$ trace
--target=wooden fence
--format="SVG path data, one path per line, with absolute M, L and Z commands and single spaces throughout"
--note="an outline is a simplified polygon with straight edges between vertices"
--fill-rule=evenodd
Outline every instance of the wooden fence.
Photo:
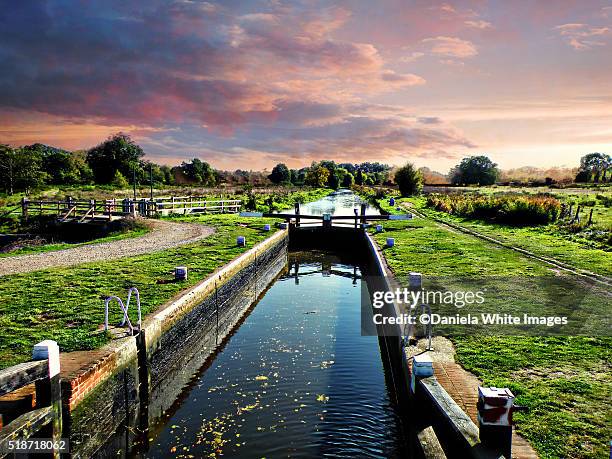
M 153 218 L 160 215 L 202 213 L 236 213 L 240 211 L 242 204 L 242 200 L 209 200 L 201 196 L 171 196 L 151 199 L 135 199 L 76 200 L 69 197 L 65 200 L 31 200 L 23 198 L 20 206 L 15 207 L 7 212 L 3 216 L 13 213 L 21 213 L 22 217 L 26 219 L 31 216 L 40 215 L 49 215 L 56 216 L 60 222 L 71 222 L 109 221 L 131 215 L 138 215 Z
M 13 452 L 16 454 L 26 452 L 15 450 L 26 445 L 26 450 L 33 447 L 24 442 L 36 434 L 38 440 L 44 439 L 48 441 L 37 442 L 34 452 L 41 452 L 39 448 L 51 453 L 55 458 L 60 458 L 60 451 L 68 448 L 67 444 L 62 445 L 62 417 L 60 371 L 59 348 L 56 342 L 49 340 L 41 342 L 34 346 L 33 355 L 33 361 L 20 364 L 0 371 L 0 397 L 34 383 L 36 405 L 34 409 L 19 416 L 0 430 L 0 458 Z
M 169 214 L 210 213 L 236 213 L 240 211 L 242 204 L 242 200 L 208 200 L 203 197 L 195 196 L 181 196 L 177 197 L 173 196 L 172 197 L 156 198 L 154 200 L 155 207 L 154 211 L 164 215 Z

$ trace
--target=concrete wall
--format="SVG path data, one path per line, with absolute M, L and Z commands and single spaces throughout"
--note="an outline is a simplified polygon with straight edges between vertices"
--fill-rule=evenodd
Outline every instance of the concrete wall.
M 170 301 L 155 314 L 145 320 L 141 336 L 118 339 L 98 352 L 99 358 L 67 380 L 63 381 L 64 412 L 67 416 L 66 431 L 70 436 L 73 457 L 100 457 L 117 456 L 117 450 L 126 453 L 127 446 L 135 443 L 134 432 L 142 431 L 172 405 L 189 380 L 232 332 L 252 306 L 286 265 L 288 240 L 288 231 L 279 231 L 219 270 L 200 283 Z M 137 439 L 146 442 L 146 438 Z

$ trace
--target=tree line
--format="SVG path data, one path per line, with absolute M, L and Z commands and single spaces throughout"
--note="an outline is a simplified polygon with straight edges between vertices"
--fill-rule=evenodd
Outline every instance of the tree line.
M 390 185 L 404 181 L 410 190 L 419 188 L 426 179 L 433 177 L 438 181 L 447 180 L 456 185 L 492 185 L 500 180 L 500 171 L 497 165 L 485 155 L 466 157 L 445 176 L 425 168 L 417 169 L 412 165 L 393 171 L 391 166 L 377 162 L 339 163 L 329 160 L 314 162 L 308 167 L 293 169 L 282 163 L 277 164 L 270 173 L 243 170 L 227 171 L 216 170 L 209 164 L 197 158 L 174 167 L 159 164 L 143 159 L 145 151 L 126 134 L 119 132 L 92 148 L 84 151 L 68 151 L 38 143 L 32 145 L 14 148 L 7 145 L 0 145 L 0 188 L 5 192 L 11 194 L 17 191 L 29 191 L 48 185 L 107 185 L 124 188 L 134 184 L 145 185 L 193 185 L 211 187 L 224 183 L 235 185 L 262 185 L 269 184 L 339 188 L 348 188 L 354 185 Z M 582 157 L 575 182 L 610 183 L 612 163 L 611 156 L 603 153 L 590 153 Z M 554 184 L 554 178 L 546 178 L 546 184 Z
M 323 160 L 319 162 L 313 162 L 310 167 L 298 169 L 290 169 L 283 163 L 276 164 L 268 177 L 272 183 L 299 186 L 304 185 L 316 187 L 327 187 L 332 189 L 349 188 L 354 185 L 377 185 L 390 184 L 390 166 L 385 164 L 365 162 L 359 164 L 345 163 L 336 163 L 331 160 Z
M 269 182 L 263 173 L 239 170 L 232 172 L 215 170 L 211 165 L 197 158 L 183 162 L 178 166 L 173 167 L 162 165 L 143 159 L 145 151 L 126 134 L 119 132 L 89 150 L 69 151 L 45 145 L 39 143 L 15 148 L 5 145 L 0 145 L 0 189 L 9 194 L 20 191 L 30 192 L 31 190 L 51 185 L 107 185 L 119 188 L 125 188 L 133 184 L 161 186 L 166 185 L 194 185 L 206 187 L 214 187 L 221 183 L 243 184 L 248 183 L 257 185 Z

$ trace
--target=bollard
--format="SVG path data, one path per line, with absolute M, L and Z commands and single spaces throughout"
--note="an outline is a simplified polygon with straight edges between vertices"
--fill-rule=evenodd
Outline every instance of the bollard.
M 394 245 L 394 238 L 387 238 L 386 241 L 386 246 L 389 247 L 393 247 Z
M 270 224 L 265 224 L 263 228 L 264 231 L 270 231 L 271 227 Z
M 237 239 L 237 245 L 240 247 L 244 247 L 246 244 L 246 240 L 244 236 L 238 236 Z
M 480 440 L 483 446 L 492 449 L 508 458 L 512 457 L 511 453 L 512 441 L 512 416 L 514 397 L 513 393 L 508 388 L 482 387 L 478 386 L 478 400 L 477 405 L 480 436 Z
M 395 200 L 394 198 L 390 198 L 389 200 L 389 204 L 390 206 L 394 206 L 395 204 Z
M 287 223 L 279 223 L 278 226 L 281 229 L 287 229 L 288 226 Z
M 187 267 L 183 266 L 180 266 L 175 268 L 174 272 L 175 278 L 175 280 L 180 281 L 182 281 L 187 279 Z
M 412 290 L 421 290 L 422 286 L 422 274 L 420 273 L 414 272 L 410 272 L 409 275 L 409 288 Z
M 376 232 L 378 233 L 382 232 L 383 228 L 383 226 L 379 224 L 380 225 L 376 225 Z
M 434 372 L 433 367 L 433 363 L 431 357 L 427 354 L 420 354 L 413 357 L 412 361 L 411 384 L 411 391 L 414 395 L 415 392 L 416 378 L 421 378 L 433 376 Z
M 48 339 L 38 343 L 33 347 L 32 360 L 48 360 L 48 372 L 47 377 L 35 382 L 36 398 L 36 407 L 39 408 L 50 406 L 53 412 L 53 421 L 39 431 L 39 435 L 48 437 L 59 444 L 62 434 L 62 401 L 60 371 L 60 358 L 59 345 L 54 341 Z M 59 449 L 53 449 L 52 457 L 60 459 L 60 454 Z
M 397 206 L 395 209 L 398 211 L 401 211 L 401 207 Z

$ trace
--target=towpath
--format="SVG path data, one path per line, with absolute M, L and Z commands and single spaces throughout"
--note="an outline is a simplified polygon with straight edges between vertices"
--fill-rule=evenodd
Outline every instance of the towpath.
M 57 267 L 67 267 L 90 262 L 111 260 L 154 252 L 194 242 L 207 237 L 214 232 L 213 228 L 198 224 L 169 222 L 160 220 L 149 220 L 151 231 L 142 236 L 101 243 L 84 245 L 73 248 L 55 251 L 10 257 L 0 258 L 0 276 L 29 272 Z

